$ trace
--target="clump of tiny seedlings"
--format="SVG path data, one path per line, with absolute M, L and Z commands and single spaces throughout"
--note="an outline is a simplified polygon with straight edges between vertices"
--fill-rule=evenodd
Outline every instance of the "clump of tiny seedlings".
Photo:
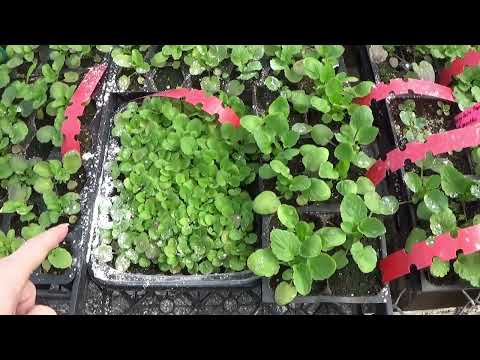
M 190 105 L 161 98 L 148 98 L 140 105 L 135 102 L 128 103 L 127 109 L 115 116 L 115 125 L 112 134 L 119 139 L 121 148 L 115 160 L 109 167 L 117 194 L 113 199 L 109 214 L 112 220 L 112 226 L 102 230 L 102 245 L 96 249 L 96 256 L 106 262 L 113 260 L 117 270 L 124 272 L 135 266 L 142 268 L 154 266 L 164 273 L 210 274 L 225 271 L 242 271 L 246 266 L 246 261 L 258 240 L 253 227 L 254 217 L 250 195 L 243 188 L 255 180 L 257 167 L 251 158 L 257 152 L 256 147 L 248 133 L 229 124 L 220 125 L 215 118 Z

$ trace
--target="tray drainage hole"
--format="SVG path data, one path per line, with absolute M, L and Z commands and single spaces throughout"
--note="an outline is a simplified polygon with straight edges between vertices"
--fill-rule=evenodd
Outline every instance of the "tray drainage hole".
M 171 313 L 173 310 L 174 304 L 172 300 L 168 299 L 165 299 L 160 302 L 160 310 L 164 313 Z
M 417 268 L 415 264 L 411 264 L 410 267 L 410 273 L 413 273 L 417 271 Z
M 227 312 L 232 312 L 236 310 L 238 306 L 237 301 L 234 299 L 226 299 L 224 303 L 224 310 Z

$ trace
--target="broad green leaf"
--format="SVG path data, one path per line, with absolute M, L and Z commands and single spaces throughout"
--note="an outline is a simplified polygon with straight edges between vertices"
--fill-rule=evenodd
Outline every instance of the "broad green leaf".
M 372 126 L 374 118 L 371 109 L 367 106 L 363 105 L 354 109 L 351 115 L 351 119 L 350 124 L 355 131 L 358 131 L 363 128 L 370 127 Z
M 310 188 L 311 184 L 311 179 L 304 175 L 298 175 L 293 178 L 289 188 L 290 188 L 291 191 L 304 191 Z
M 336 267 L 336 262 L 332 257 L 325 253 L 322 253 L 317 256 L 309 259 L 308 258 L 307 262 L 311 275 L 312 279 L 319 281 L 328 279 L 335 273 Z
M 293 232 L 277 229 L 273 229 L 270 234 L 271 249 L 272 249 L 274 255 L 281 261 L 285 261 L 287 262 L 293 260 L 300 252 L 301 243 L 297 236 Z
M 450 232 L 456 229 L 456 218 L 454 213 L 450 209 L 446 209 L 438 213 L 434 213 L 430 218 L 430 228 L 434 235 L 440 235 L 447 232 Z
M 270 166 L 272 170 L 278 174 L 280 174 L 285 177 L 289 179 L 292 179 L 292 177 L 290 173 L 290 169 L 280 161 L 278 160 L 273 160 L 270 162 Z
M 311 290 L 312 280 L 312 276 L 310 272 L 309 268 L 306 263 L 301 263 L 293 266 L 293 282 L 298 293 L 305 296 L 309 294 Z
M 366 193 L 375 191 L 375 186 L 372 181 L 369 178 L 361 176 L 356 180 L 357 190 L 358 194 L 360 194 L 365 195 Z
M 357 264 L 360 270 L 364 273 L 370 273 L 375 269 L 377 261 L 377 256 L 375 251 L 372 246 L 369 245 L 364 247 L 362 243 L 358 242 L 353 243 L 351 247 L 350 251 L 354 260 Z
M 311 185 L 309 189 L 307 191 L 309 200 L 314 201 L 319 201 L 319 202 L 328 200 L 331 196 L 331 192 L 330 188 L 326 182 L 320 179 L 311 178 Z
M 341 195 L 345 196 L 348 194 L 357 194 L 358 190 L 358 186 L 356 185 L 358 184 L 351 180 L 346 179 L 348 180 L 343 180 L 339 181 L 336 185 L 336 189 Z
M 297 289 L 289 283 L 285 281 L 283 281 L 279 284 L 278 284 L 275 290 L 275 301 L 277 304 L 282 306 L 287 304 L 294 300 L 297 294 Z
M 324 146 L 328 144 L 331 140 L 333 137 L 333 133 L 330 128 L 322 124 L 317 124 L 312 128 L 311 135 L 315 143 L 319 145 Z
M 444 210 L 448 209 L 448 199 L 442 191 L 436 189 L 428 191 L 424 197 L 425 206 L 433 213 L 438 213 Z
M 346 143 L 341 143 L 335 148 L 334 155 L 337 159 L 345 161 L 351 161 L 353 158 L 355 154 L 353 149 L 351 145 Z
M 66 249 L 59 247 L 57 247 L 50 252 L 48 256 L 48 260 L 52 266 L 58 269 L 66 269 L 72 266 L 72 264 L 73 260 L 71 255 Z
M 280 205 L 281 205 L 280 201 L 276 195 L 276 194 L 270 191 L 264 191 L 255 197 L 253 204 L 253 210 L 258 214 L 263 215 L 267 215 L 275 213 Z
M 288 102 L 286 98 L 282 96 L 280 96 L 270 104 L 268 111 L 269 114 L 279 113 L 283 114 L 285 118 L 289 118 L 288 117 L 290 113 L 290 108 Z
M 321 236 L 317 233 L 314 233 L 301 242 L 301 247 L 300 252 L 301 256 L 308 258 L 316 257 L 317 256 L 321 253 L 322 249 L 322 240 Z
M 335 170 L 334 169 L 333 164 L 328 161 L 321 164 L 319 170 L 319 175 L 321 178 L 328 179 L 332 179 L 334 180 L 339 178 L 339 173 Z
M 279 270 L 279 264 L 277 258 L 273 254 L 271 249 L 258 249 L 248 257 L 247 264 L 248 268 L 257 275 L 260 276 L 270 277 L 277 274 Z
M 364 203 L 360 196 L 353 194 L 347 194 L 343 199 L 340 206 L 341 217 L 344 222 L 349 222 L 354 224 L 358 224 L 367 217 L 367 208 Z
M 283 204 L 278 207 L 277 211 L 277 215 L 281 223 L 285 226 L 290 229 L 294 229 L 297 224 L 299 220 L 299 216 L 295 207 L 288 205 Z
M 324 251 L 328 251 L 334 247 L 342 245 L 346 240 L 346 235 L 341 229 L 337 227 L 332 227 L 326 226 L 317 231 L 322 239 L 323 249 Z
M 371 238 L 375 238 L 385 234 L 386 230 L 384 225 L 381 221 L 376 218 L 367 218 L 362 220 L 359 224 L 358 229 L 361 233 L 367 237 Z

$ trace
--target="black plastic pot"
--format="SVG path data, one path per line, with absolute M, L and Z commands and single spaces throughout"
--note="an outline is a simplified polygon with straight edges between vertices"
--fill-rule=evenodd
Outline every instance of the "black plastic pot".
M 192 287 L 198 288 L 205 287 L 236 287 L 253 286 L 259 278 L 250 271 L 243 271 L 235 273 L 222 273 L 203 275 L 175 275 L 155 274 L 151 275 L 139 273 L 122 273 L 109 265 L 98 262 L 91 252 L 99 242 L 98 210 L 102 197 L 111 195 L 101 187 L 109 175 L 104 166 L 113 158 L 110 148 L 117 140 L 111 134 L 114 115 L 123 109 L 130 102 L 150 94 L 136 92 L 132 93 L 111 93 L 102 115 L 102 125 L 99 131 L 99 143 L 97 148 L 99 159 L 98 171 L 95 177 L 99 179 L 99 184 L 92 202 L 94 206 L 92 221 L 90 225 L 90 237 L 88 247 L 87 262 L 89 273 L 95 281 L 102 284 L 119 288 L 159 288 Z M 261 229 L 260 218 L 256 217 L 256 228 L 259 236 Z
M 445 285 L 433 284 L 430 280 L 429 269 L 419 271 L 415 270 L 405 277 L 397 280 L 391 285 L 394 295 L 398 295 L 405 290 L 410 293 L 402 298 L 400 305 L 405 309 L 421 309 L 441 307 L 459 306 L 465 303 L 465 298 L 461 291 L 467 289 L 473 289 L 468 283 L 460 279 L 453 284 Z M 380 130 L 378 141 L 381 157 L 385 158 L 386 153 L 400 146 L 399 137 L 395 130 L 390 103 L 392 99 L 436 99 L 432 97 L 409 94 L 395 96 L 393 95 L 382 101 L 372 101 L 371 108 L 375 115 L 375 124 Z M 388 229 L 392 234 L 392 238 L 388 245 L 388 253 L 404 248 L 406 239 L 411 230 L 417 224 L 415 207 L 411 204 L 405 204 L 400 206 L 399 210 L 395 216 L 394 226 Z M 389 193 L 394 194 L 402 201 L 411 201 L 412 194 L 403 181 L 405 172 L 403 168 L 396 172 L 389 174 L 384 182 L 388 189 Z M 360 47 L 362 62 L 362 73 L 377 83 L 380 82 L 380 78 L 377 65 L 370 61 L 367 47 Z M 474 173 L 471 159 L 468 150 L 464 152 L 471 174 Z M 458 106 L 452 102 L 446 102 L 451 104 L 452 110 L 458 112 Z
M 328 281 L 314 282 L 311 294 L 306 296 L 297 296 L 292 303 L 339 303 L 362 304 L 385 304 L 386 308 L 391 308 L 391 303 L 390 292 L 388 286 L 383 286 L 379 292 L 363 296 L 333 296 L 329 294 Z M 310 218 L 318 218 L 321 216 L 329 215 L 338 216 L 340 212 L 338 204 L 329 203 L 318 206 L 308 206 L 297 208 L 300 217 L 307 216 Z M 272 285 L 273 281 L 267 278 L 262 278 L 262 300 L 267 303 L 271 303 L 275 302 L 274 297 L 274 290 Z M 262 247 L 269 247 L 269 235 L 273 227 L 272 222 L 273 216 L 265 216 L 263 218 Z M 386 256 L 386 246 L 385 239 L 383 236 L 379 238 L 379 251 L 381 259 Z M 348 266 L 356 266 L 351 258 Z

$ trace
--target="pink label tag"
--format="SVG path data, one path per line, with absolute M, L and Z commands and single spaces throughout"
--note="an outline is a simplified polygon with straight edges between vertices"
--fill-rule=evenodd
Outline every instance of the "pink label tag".
M 240 119 L 236 113 L 229 107 L 224 107 L 221 100 L 214 96 L 207 95 L 203 90 L 183 88 L 178 88 L 176 89 L 168 90 L 155 93 L 147 96 L 153 96 L 168 97 L 178 99 L 184 99 L 184 101 L 194 105 L 202 104 L 202 110 L 211 115 L 218 114 L 220 123 L 230 123 L 236 127 L 240 127 Z
M 81 125 L 78 118 L 82 116 L 87 103 L 107 68 L 107 64 L 101 64 L 94 67 L 88 71 L 70 99 L 70 105 L 65 110 L 64 114 L 66 118 L 62 124 L 61 129 L 63 136 L 63 140 L 61 148 L 61 156 L 72 150 L 76 151 L 80 153 L 80 142 L 75 137 L 80 134 Z
M 425 80 L 411 79 L 403 80 L 405 79 L 393 79 L 387 84 L 383 83 L 379 83 L 374 86 L 371 91 L 370 94 L 364 97 L 355 99 L 354 102 L 358 104 L 370 106 L 372 100 L 380 101 L 386 98 L 392 93 L 398 95 L 408 94 L 410 91 L 418 95 L 424 95 L 434 97 L 448 101 L 455 101 L 452 91 L 449 87 Z
M 458 234 L 455 239 L 448 233 L 443 234 L 436 237 L 433 245 L 429 245 L 426 240 L 412 245 L 412 249 L 409 254 L 403 249 L 395 252 L 379 261 L 379 268 L 382 274 L 382 280 L 384 284 L 410 273 L 411 266 L 413 265 L 419 270 L 431 266 L 434 257 L 438 257 L 443 261 L 448 261 L 456 258 L 456 254 L 458 250 L 462 250 L 463 254 L 467 255 L 476 252 L 480 250 L 480 225 L 475 225 L 458 230 Z
M 454 119 L 455 120 L 455 124 L 457 128 L 460 128 L 471 125 L 479 121 L 480 119 L 480 103 L 478 103 L 456 115 Z

